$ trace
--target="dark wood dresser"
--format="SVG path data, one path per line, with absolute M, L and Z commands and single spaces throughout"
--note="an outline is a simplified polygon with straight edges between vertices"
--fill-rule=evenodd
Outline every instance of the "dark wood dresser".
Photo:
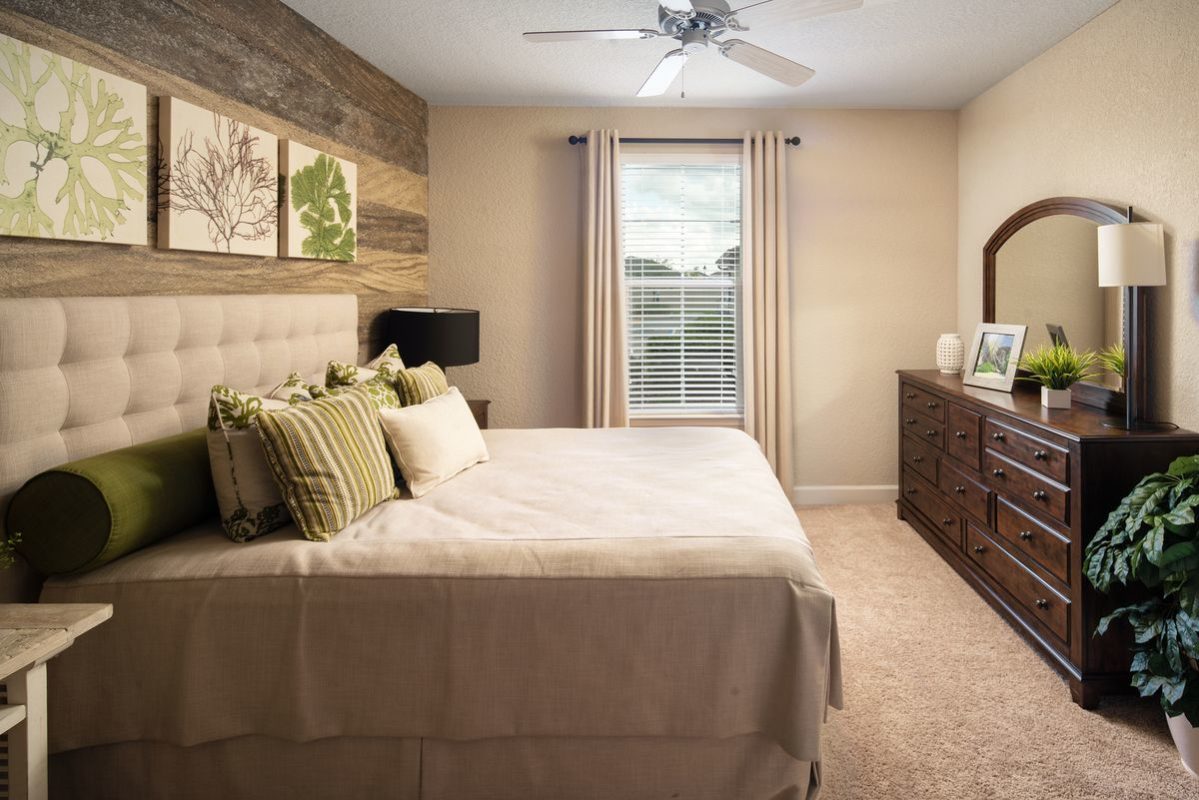
M 1148 472 L 1164 470 L 1175 457 L 1199 453 L 1199 435 L 1189 431 L 1129 432 L 1104 426 L 1120 420 L 1076 403 L 1072 410 L 1043 409 L 1036 386 L 1019 383 L 1012 394 L 965 386 L 959 376 L 930 371 L 899 371 L 899 518 L 908 521 L 938 553 L 1068 679 L 1074 701 L 1093 709 L 1102 693 L 1127 688 L 1128 643 L 1122 630 L 1097 639 L 1092 634 L 1097 620 L 1112 607 L 1112 599 L 1095 593 L 1080 569 L 1085 545 L 1125 494 Z

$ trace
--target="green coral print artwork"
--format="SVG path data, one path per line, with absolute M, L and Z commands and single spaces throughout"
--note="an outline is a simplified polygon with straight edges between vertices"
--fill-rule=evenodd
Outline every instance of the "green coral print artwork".
M 356 165 L 293 141 L 285 141 L 281 148 L 282 165 L 287 179 L 287 212 L 280 241 L 280 255 L 286 257 L 346 261 L 355 261 L 357 245 L 356 220 Z
M 350 261 L 354 258 L 356 233 L 352 226 L 351 196 L 346 189 L 346 181 L 340 164 L 328 155 L 320 154 L 314 164 L 297 171 L 291 177 L 292 184 L 291 201 L 293 210 L 300 212 L 300 223 L 308 233 L 301 243 L 301 251 L 304 256 L 318 259 Z
M 147 172 L 146 87 L 0 34 L 0 234 L 145 245 L 147 229 L 146 202 Z

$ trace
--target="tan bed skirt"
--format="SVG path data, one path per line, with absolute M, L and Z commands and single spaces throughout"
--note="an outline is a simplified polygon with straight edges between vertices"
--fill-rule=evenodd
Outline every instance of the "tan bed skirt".
M 51 760 L 51 797 L 57 800 L 128 800 L 132 798 L 167 798 L 171 800 L 335 798 L 339 800 L 612 800 L 668 799 L 697 800 L 814 800 L 819 791 L 819 764 L 794 760 L 766 736 L 746 735 L 727 739 L 643 738 L 501 738 L 461 742 L 429 739 L 333 738 L 298 744 L 268 737 L 250 736 L 189 747 L 153 742 L 135 742 L 85 748 L 55 754 Z

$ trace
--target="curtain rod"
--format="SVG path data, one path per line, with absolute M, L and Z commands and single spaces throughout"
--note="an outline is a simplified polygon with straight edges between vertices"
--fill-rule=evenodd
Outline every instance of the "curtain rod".
M 621 137 L 619 141 L 623 144 L 716 144 L 739 145 L 743 143 L 743 138 L 636 138 Z M 572 135 L 567 139 L 571 145 L 586 144 L 589 137 Z M 785 143 L 794 146 L 800 145 L 801 141 L 799 136 L 784 138 Z

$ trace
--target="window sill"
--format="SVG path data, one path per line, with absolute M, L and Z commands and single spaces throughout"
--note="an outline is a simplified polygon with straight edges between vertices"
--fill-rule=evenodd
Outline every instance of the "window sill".
M 685 426 L 730 428 L 740 430 L 744 430 L 744 418 L 739 416 L 715 415 L 697 415 L 695 416 L 652 416 L 634 417 L 629 420 L 630 427 L 681 427 Z

